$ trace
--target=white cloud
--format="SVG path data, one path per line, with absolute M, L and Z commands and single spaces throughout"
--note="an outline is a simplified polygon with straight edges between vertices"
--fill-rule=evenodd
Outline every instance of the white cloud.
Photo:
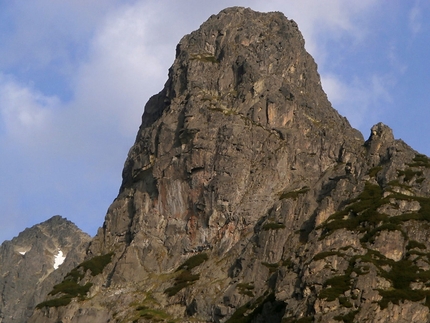
M 416 2 L 414 6 L 409 12 L 408 18 L 409 20 L 409 27 L 412 33 L 412 34 L 416 34 L 420 32 L 422 29 L 422 16 L 421 9 L 419 5 L 419 2 Z
M 16 141 L 21 144 L 31 141 L 42 134 L 51 121 L 52 115 L 52 110 L 59 104 L 59 100 L 55 97 L 46 96 L 30 87 L 17 82 L 10 77 L 0 74 L 0 114 L 4 129 L 3 134 L 7 136 L 12 140 Z
M 327 74 L 321 77 L 323 88 L 332 104 L 342 115 L 346 115 L 352 126 L 360 130 L 366 134 L 370 125 L 377 123 L 380 116 L 383 114 L 386 103 L 393 101 L 387 89 L 389 86 L 389 78 L 376 75 L 372 75 L 369 79 L 365 80 L 354 79 L 351 83 L 340 80 L 338 76 L 331 74 Z M 379 106 L 379 110 L 374 108 Z

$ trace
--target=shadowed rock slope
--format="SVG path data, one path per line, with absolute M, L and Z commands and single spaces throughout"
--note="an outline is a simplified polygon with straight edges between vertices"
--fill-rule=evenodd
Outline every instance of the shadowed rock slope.
M 382 124 L 374 125 L 368 141 L 333 109 L 321 87 L 316 64 L 304 48 L 304 41 L 295 22 L 278 13 L 259 13 L 245 8 L 230 8 L 210 17 L 198 30 L 180 40 L 165 88 L 147 102 L 137 137 L 125 163 L 119 195 L 109 208 L 103 225 L 89 247 L 87 261 L 70 273 L 47 302 L 40 305 L 30 322 L 267 322 L 426 322 L 429 316 L 430 296 L 430 198 L 430 160 L 394 138 L 391 129 Z M 81 288 L 74 298 L 64 287 L 68 284 Z
M 0 246 L 0 323 L 23 323 L 27 321 L 36 305 L 44 300 L 55 284 L 60 283 L 68 272 L 82 262 L 91 237 L 80 230 L 71 222 L 59 216 L 55 216 L 48 220 L 25 230 L 12 240 L 3 242 Z

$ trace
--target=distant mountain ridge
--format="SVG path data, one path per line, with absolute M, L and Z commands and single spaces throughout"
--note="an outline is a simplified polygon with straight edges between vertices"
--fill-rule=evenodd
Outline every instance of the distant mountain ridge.
M 82 262 L 91 237 L 79 229 L 71 222 L 60 216 L 54 216 L 48 220 L 25 230 L 12 240 L 3 242 L 0 246 L 0 323 L 22 323 L 26 322 L 37 304 L 43 301 L 54 285 L 62 281 L 66 273 Z
M 382 123 L 375 124 L 367 141 L 332 107 L 323 90 L 315 61 L 304 49 L 304 40 L 296 23 L 278 12 L 260 13 L 247 8 L 232 7 L 212 16 L 197 30 L 183 37 L 176 49 L 176 56 L 164 88 L 147 102 L 134 146 L 130 149 L 123 171 L 123 179 L 118 196 L 109 208 L 103 224 L 83 254 L 85 259 L 66 273 L 34 311 L 28 323 L 181 322 L 253 323 L 370 322 L 430 322 L 430 159 L 394 137 L 392 130 Z M 52 247 L 48 268 L 52 270 L 58 250 Z M 20 247 L 13 255 L 18 260 L 26 250 Z

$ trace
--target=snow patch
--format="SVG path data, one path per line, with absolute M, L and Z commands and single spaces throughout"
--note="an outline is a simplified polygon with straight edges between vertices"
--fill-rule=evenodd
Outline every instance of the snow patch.
M 64 261 L 66 257 L 64 256 L 62 251 L 60 250 L 58 250 L 58 252 L 56 256 L 55 255 L 54 265 L 54 269 L 58 269 L 58 268 Z

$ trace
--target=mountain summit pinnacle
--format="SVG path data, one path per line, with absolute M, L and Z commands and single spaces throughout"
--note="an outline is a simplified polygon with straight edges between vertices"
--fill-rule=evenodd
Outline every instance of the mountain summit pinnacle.
M 235 6 L 208 18 L 199 29 L 184 37 L 176 47 L 176 56 L 164 88 L 147 102 L 138 135 L 125 163 L 121 188 L 118 196 L 108 210 L 105 221 L 87 251 L 87 260 L 67 275 L 63 283 L 55 286 L 47 301 L 39 305 L 30 322 L 191 322 L 334 322 L 401 322 L 406 319 L 416 322 L 426 322 L 428 315 L 430 246 L 426 224 L 430 202 L 430 160 L 393 137 L 390 129 L 382 124 L 375 125 L 368 141 L 332 108 L 322 88 L 316 64 L 304 47 L 304 41 L 295 22 L 286 18 L 281 12 L 261 13 Z

